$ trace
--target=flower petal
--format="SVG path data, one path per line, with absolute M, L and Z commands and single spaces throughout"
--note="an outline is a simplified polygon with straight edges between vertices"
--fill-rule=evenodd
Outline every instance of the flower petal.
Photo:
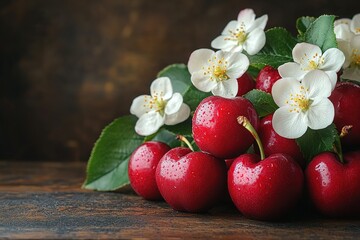
M 301 86 L 301 83 L 294 78 L 282 78 L 275 82 L 272 88 L 272 94 L 274 101 L 279 107 L 286 106 L 289 99 L 291 95 L 295 95 L 299 90 Z
M 147 112 L 151 111 L 150 105 L 146 103 L 152 99 L 153 98 L 149 95 L 142 95 L 137 97 L 133 100 L 133 101 L 130 108 L 130 113 L 137 116 L 139 118 L 144 114 Z
M 249 33 L 247 38 L 245 42 L 243 47 L 246 52 L 250 55 L 254 55 L 256 54 L 264 47 L 266 40 L 265 32 L 260 28 L 255 28 L 254 30 Z
M 341 68 L 345 60 L 345 56 L 343 52 L 340 50 L 336 48 L 331 48 L 327 50 L 326 50 L 322 56 L 323 64 L 318 68 L 325 71 L 331 71 L 338 72 Z
M 226 26 L 222 32 L 222 35 L 230 35 L 230 32 L 233 31 L 238 28 L 238 21 L 234 20 L 233 20 L 229 22 Z
M 275 131 L 277 133 L 281 136 L 285 138 L 294 139 L 301 137 L 306 131 L 307 129 L 307 122 L 304 115 L 303 115 L 301 111 L 300 113 L 294 112 L 290 112 L 289 106 L 285 106 L 278 109 L 274 112 L 272 124 Z
M 263 30 L 265 29 L 268 19 L 268 15 L 266 14 L 256 19 L 255 20 L 253 26 L 252 24 L 252 29 L 259 28 L 261 28 Z
M 336 37 L 337 40 L 341 40 L 350 41 L 354 34 L 355 33 L 352 33 L 350 29 L 349 24 L 345 24 L 343 23 L 341 24 L 335 25 L 334 30 Z
M 189 58 L 188 65 L 189 72 L 192 74 L 193 73 L 202 70 L 202 67 L 207 66 L 207 62 L 209 58 L 210 59 L 214 53 L 214 51 L 209 49 L 200 49 L 193 51 Z
M 309 90 L 308 97 L 309 98 L 311 99 L 319 97 L 322 98 L 326 98 L 330 96 L 332 88 L 332 85 L 328 76 L 326 73 L 320 70 L 314 70 L 312 71 L 311 71 L 305 75 L 302 81 L 302 85 L 307 89 Z
M 227 59 L 229 66 L 228 64 L 228 68 L 226 72 L 229 77 L 232 78 L 236 79 L 242 76 L 247 70 L 249 66 L 249 60 L 247 56 L 246 55 L 239 52 L 233 52 Z
M 209 74 L 204 74 L 204 73 L 200 71 L 198 72 L 194 72 L 191 76 L 191 80 L 194 86 L 199 90 L 205 92 L 210 92 L 217 84 L 218 83 L 214 80 L 211 80 Z
M 164 117 L 160 115 L 161 114 L 155 111 L 151 111 L 151 112 L 146 113 L 141 116 L 136 123 L 135 127 L 135 131 L 140 135 L 144 136 L 148 136 L 158 131 L 160 127 L 164 124 Z
M 350 42 L 343 40 L 338 40 L 338 46 L 340 50 L 344 53 L 345 57 L 345 61 L 343 65 L 343 68 L 347 68 L 351 63 L 352 59 L 351 58 L 352 54 L 352 50 L 351 47 Z
M 360 68 L 358 67 L 352 67 L 344 69 L 343 74 L 341 76 L 342 78 L 350 80 L 359 81 L 360 83 Z
M 229 37 L 225 35 L 221 35 L 214 39 L 211 43 L 211 47 L 215 49 L 220 49 L 224 51 L 230 51 L 237 45 L 237 41 L 236 41 L 229 39 Z
M 183 102 L 183 98 L 181 94 L 179 93 L 174 93 L 172 97 L 167 103 L 164 110 L 166 115 L 170 115 L 176 113 L 180 108 Z
M 253 24 L 255 20 L 256 15 L 255 14 L 253 10 L 248 8 L 249 9 L 245 9 L 241 10 L 238 16 L 237 20 L 239 25 L 243 25 L 245 26 L 245 30 L 247 33 L 248 28 L 250 28 Z
M 297 79 L 299 81 L 301 80 L 306 73 L 305 71 L 302 71 L 299 64 L 294 62 L 288 62 L 278 67 L 278 71 L 280 76 L 284 78 L 289 78 L 289 77 Z
M 309 66 L 311 61 L 313 61 L 318 64 L 320 58 L 322 54 L 320 47 L 316 45 L 303 42 L 295 45 L 294 49 L 292 51 L 294 62 L 299 63 L 303 69 L 307 69 Z
M 230 98 L 235 97 L 238 91 L 238 83 L 236 79 L 234 79 L 230 78 L 230 79 L 223 81 L 219 82 L 216 86 L 212 91 L 213 95 L 218 96 L 220 96 L 226 98 Z
M 170 79 L 167 77 L 160 77 L 153 81 L 150 87 L 151 96 L 154 97 L 161 97 L 165 100 L 166 100 L 170 99 L 173 93 L 172 85 Z
M 310 128 L 315 130 L 320 129 L 326 128 L 328 126 L 333 122 L 334 118 L 334 107 L 332 103 L 328 98 L 325 98 L 310 107 L 308 111 L 308 125 Z
M 355 15 L 354 16 L 350 24 L 350 27 L 351 31 L 357 35 L 360 34 L 360 13 Z
M 183 103 L 178 111 L 170 115 L 166 115 L 165 118 L 165 124 L 168 125 L 174 125 L 184 121 L 190 116 L 190 108 L 187 104 Z
M 346 18 L 342 18 L 334 21 L 334 26 L 339 26 L 337 25 L 344 24 L 350 26 L 351 20 L 352 19 Z
M 325 71 L 325 72 L 328 76 L 331 83 L 332 89 L 332 90 L 334 89 L 337 82 L 338 78 L 337 72 L 333 71 Z

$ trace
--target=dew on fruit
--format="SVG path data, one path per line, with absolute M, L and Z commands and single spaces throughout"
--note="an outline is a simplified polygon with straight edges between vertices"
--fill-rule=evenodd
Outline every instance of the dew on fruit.
M 198 112 L 195 116 L 194 118 L 195 120 L 195 124 L 201 126 L 203 126 L 209 128 L 213 126 L 214 124 L 213 117 L 214 119 L 214 113 L 213 108 L 214 110 L 214 104 L 211 102 L 206 102 L 202 104 L 201 107 Z
M 253 184 L 259 177 L 263 168 L 261 165 L 260 167 L 260 165 L 253 168 L 249 168 L 242 165 L 244 164 L 237 164 L 234 171 L 236 175 L 235 180 L 235 184 L 244 185 Z
M 329 170 L 326 164 L 322 162 L 315 166 L 315 170 L 320 174 L 321 178 L 322 186 L 325 187 L 330 183 L 331 179 L 330 180 L 330 175 Z

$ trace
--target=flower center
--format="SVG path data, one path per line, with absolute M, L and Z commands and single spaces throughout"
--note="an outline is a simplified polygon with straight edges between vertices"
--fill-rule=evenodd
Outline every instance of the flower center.
M 305 89 L 302 85 L 299 92 L 295 94 L 290 94 L 290 98 L 287 100 L 286 101 L 286 105 L 287 103 L 290 107 L 290 110 L 288 111 L 293 112 L 300 113 L 300 111 L 305 112 L 309 109 L 313 101 L 311 99 L 307 98 L 307 95 L 309 91 L 309 89 Z
M 166 106 L 167 102 L 167 101 L 164 100 L 163 97 L 157 94 L 156 93 L 154 97 L 145 97 L 145 102 L 144 106 L 146 106 L 151 110 L 149 111 L 154 111 L 158 112 L 162 115 L 164 115 L 164 110 Z
M 319 68 L 324 62 L 325 61 L 323 57 L 318 55 L 318 53 L 316 53 L 311 57 L 309 59 L 307 55 L 306 52 L 302 58 L 301 57 L 300 64 L 303 65 L 302 70 L 307 71 L 316 70 L 314 69 L 319 69 Z
M 227 74 L 226 75 L 226 70 L 223 66 L 217 65 L 219 66 L 216 66 L 213 72 L 213 74 L 217 80 L 218 82 L 228 80 L 229 78 Z
M 239 31 L 238 33 L 237 31 L 236 37 L 238 41 L 239 44 L 243 44 L 246 40 L 247 38 L 247 34 L 243 31 Z
M 358 49 L 354 49 L 352 53 L 352 57 L 351 55 L 352 60 L 351 63 L 354 67 L 359 66 L 360 66 L 360 54 Z
M 314 61 L 313 60 L 309 61 L 309 63 L 307 69 L 310 70 L 314 70 L 318 68 L 318 64 Z
M 205 67 L 203 67 L 204 75 L 208 75 L 210 76 L 210 80 L 213 81 L 219 82 L 227 80 L 231 78 L 227 75 L 227 68 L 228 62 L 223 58 L 218 59 L 217 56 L 214 56 L 208 60 L 208 65 L 205 69 Z
M 230 36 L 224 39 L 227 40 L 236 41 L 238 45 L 242 45 L 246 40 L 247 38 L 247 34 L 245 30 L 245 24 L 243 23 L 241 23 L 240 27 L 236 28 L 233 32 L 233 30 L 229 30 Z

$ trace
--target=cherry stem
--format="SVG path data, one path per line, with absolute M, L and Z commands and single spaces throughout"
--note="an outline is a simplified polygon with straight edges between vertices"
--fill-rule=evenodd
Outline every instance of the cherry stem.
M 338 138 L 337 136 L 334 143 L 334 151 L 337 155 L 341 163 L 344 163 L 342 148 L 341 142 L 340 140 L 341 134 Z
M 351 130 L 353 126 L 351 125 L 347 125 L 345 126 L 341 129 L 340 138 L 342 138 L 349 134 L 349 133 Z
M 239 116 L 237 119 L 238 123 L 245 127 L 252 135 L 256 141 L 259 149 L 260 153 L 261 160 L 265 159 L 265 155 L 262 143 L 260 140 L 260 138 L 256 131 L 248 119 L 244 116 Z
M 345 125 L 341 130 L 341 132 L 339 136 L 335 139 L 334 146 L 334 151 L 338 156 L 341 163 L 344 163 L 342 148 L 341 139 L 342 138 L 349 134 L 349 133 L 353 126 L 351 125 Z
M 177 135 L 177 139 L 178 139 L 186 144 L 190 150 L 194 152 L 194 149 L 191 144 L 188 140 L 188 138 L 187 140 L 184 136 L 180 135 Z

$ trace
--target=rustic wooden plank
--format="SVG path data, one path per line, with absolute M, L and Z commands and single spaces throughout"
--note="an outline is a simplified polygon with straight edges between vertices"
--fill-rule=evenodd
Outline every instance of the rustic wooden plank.
M 306 239 L 310 237 L 318 239 L 357 239 L 360 235 L 360 221 L 324 219 L 319 217 L 311 218 L 305 216 L 285 222 L 261 222 L 246 219 L 231 206 L 220 206 L 205 214 L 192 214 L 173 211 L 165 202 L 149 202 L 131 194 L 88 192 L 57 192 L 49 193 L 43 192 L 35 193 L 14 193 L 0 194 L 0 205 L 3 206 L 0 215 L 0 237 L 5 238 L 139 238 L 147 237 L 152 238 L 189 238 L 193 237 L 208 238 L 214 237 L 225 238 L 241 237 L 246 239 L 263 238 L 272 238 L 277 239 L 290 237 L 294 239 Z
M 51 239 L 65 239 L 74 238 L 78 239 L 101 238 L 109 239 L 114 238 L 199 238 L 203 239 L 212 238 L 233 239 L 231 238 L 260 239 L 266 238 L 273 239 L 309 239 L 358 239 L 360 235 L 360 219 L 333 219 L 325 218 L 315 214 L 300 210 L 290 219 L 279 222 L 263 222 L 246 219 L 230 204 L 221 204 L 207 213 L 203 214 L 193 214 L 174 211 L 163 201 L 146 201 L 130 192 L 126 193 L 112 192 L 94 192 L 80 189 L 86 165 L 81 164 L 7 162 L 0 162 L 0 238 Z
M 30 191 L 28 192 L 37 191 L 70 191 L 68 190 L 80 191 L 83 180 L 84 182 L 86 171 L 86 163 L 80 162 L 68 163 L 70 162 L 34 162 L 4 161 L 0 161 L 0 192 L 23 192 Z

